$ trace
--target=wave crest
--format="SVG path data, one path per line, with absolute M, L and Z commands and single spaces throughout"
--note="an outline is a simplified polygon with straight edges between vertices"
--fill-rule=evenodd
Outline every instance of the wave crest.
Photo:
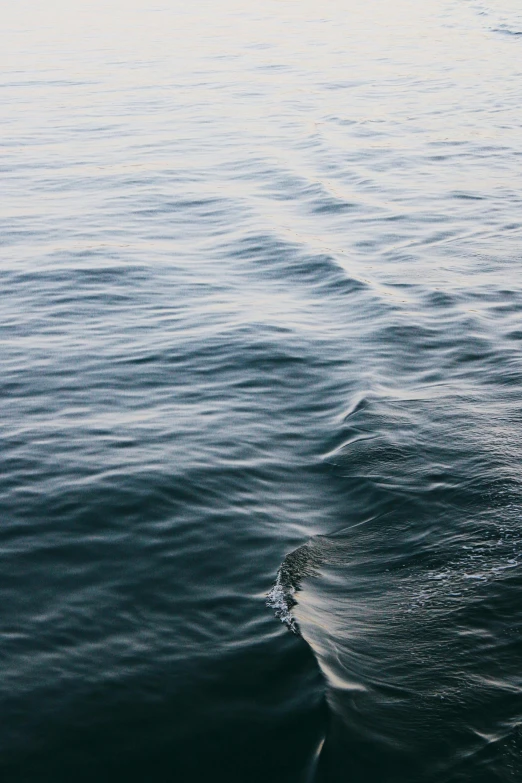
M 273 609 L 277 617 L 295 634 L 300 635 L 299 625 L 292 611 L 297 604 L 296 594 L 300 591 L 302 578 L 314 575 L 320 562 L 320 558 L 316 550 L 311 546 L 311 542 L 310 541 L 288 554 L 278 570 L 275 583 L 267 595 L 266 602 L 267 606 Z

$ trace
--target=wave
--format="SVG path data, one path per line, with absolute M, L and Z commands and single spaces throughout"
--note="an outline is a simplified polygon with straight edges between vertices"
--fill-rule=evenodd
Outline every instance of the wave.
M 453 512 L 452 531 L 443 529 L 451 509 L 426 511 L 425 516 L 415 518 L 406 510 L 384 514 L 328 535 L 315 537 L 286 557 L 267 600 L 279 618 L 311 647 L 325 680 L 331 721 L 320 765 L 328 781 L 344 780 L 348 771 L 354 783 L 382 775 L 386 781 L 445 783 L 467 780 L 485 781 L 510 780 L 522 772 L 520 726 L 522 722 L 520 703 L 522 684 L 518 668 L 522 611 L 513 599 L 520 577 L 522 543 L 519 536 L 520 506 L 505 499 L 501 507 L 478 511 L 473 516 Z M 438 529 L 438 542 L 425 532 Z
M 277 617 L 295 634 L 300 635 L 299 625 L 292 611 L 297 604 L 296 594 L 300 591 L 302 580 L 316 573 L 321 561 L 320 555 L 314 548 L 312 542 L 308 542 L 287 555 L 277 573 L 276 580 L 266 599 L 267 606 L 273 609 Z
M 520 9 L 509 9 L 495 8 L 493 4 L 489 4 L 474 2 L 471 7 L 478 16 L 484 17 L 489 32 L 498 33 L 517 37 L 522 36 L 522 19 L 513 17 L 513 11 L 518 12 Z

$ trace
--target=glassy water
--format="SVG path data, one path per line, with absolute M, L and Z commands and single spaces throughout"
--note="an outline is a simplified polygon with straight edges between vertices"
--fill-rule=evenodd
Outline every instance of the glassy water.
M 23 1 L 2 5 L 2 207 L 1 211 L 2 435 L 0 578 L 2 656 L 0 766 L 5 782 L 142 781 L 489 783 L 522 777 L 521 430 L 522 419 L 521 136 L 522 10 L 511 0 L 372 1 L 179 3 Z

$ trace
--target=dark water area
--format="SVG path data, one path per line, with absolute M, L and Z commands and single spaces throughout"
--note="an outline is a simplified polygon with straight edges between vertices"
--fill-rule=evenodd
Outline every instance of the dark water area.
M 522 223 L 520 110 L 522 14 L 514 2 L 307 2 L 154 4 L 139 0 L 67 4 L 24 1 L 3 9 L 2 90 L 1 325 L 0 716 L 0 775 L 5 783 L 220 781 L 231 783 L 505 783 L 522 779 L 522 536 L 521 532 L 522 326 Z

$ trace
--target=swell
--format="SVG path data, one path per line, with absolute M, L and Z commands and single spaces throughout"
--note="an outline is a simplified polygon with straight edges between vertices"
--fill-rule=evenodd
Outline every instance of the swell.
M 332 535 L 315 537 L 286 557 L 268 601 L 282 621 L 311 647 L 324 678 L 330 720 L 320 768 L 327 769 L 326 780 L 341 780 L 349 771 L 356 782 L 384 773 L 388 781 L 510 780 L 521 772 L 519 735 L 521 682 L 518 667 L 522 614 L 512 601 L 518 585 L 522 551 L 517 531 L 519 509 L 507 503 L 502 511 L 496 509 L 462 521 L 458 544 L 438 552 L 406 545 L 411 528 L 404 514 L 388 514 Z M 483 756 L 490 758 L 484 770 Z
M 285 557 L 267 601 L 281 621 L 311 647 L 323 677 L 331 717 L 317 775 L 326 781 L 384 779 L 389 783 L 454 783 L 471 780 L 484 782 L 518 780 L 522 772 L 518 725 L 522 725 L 520 661 L 522 620 L 518 596 L 522 561 L 520 529 L 521 488 L 517 470 L 521 458 L 516 425 L 518 396 L 491 382 L 491 386 L 466 393 L 458 382 L 414 391 L 356 394 L 323 460 L 332 480 L 345 489 L 345 508 L 339 509 L 338 530 L 313 537 Z

